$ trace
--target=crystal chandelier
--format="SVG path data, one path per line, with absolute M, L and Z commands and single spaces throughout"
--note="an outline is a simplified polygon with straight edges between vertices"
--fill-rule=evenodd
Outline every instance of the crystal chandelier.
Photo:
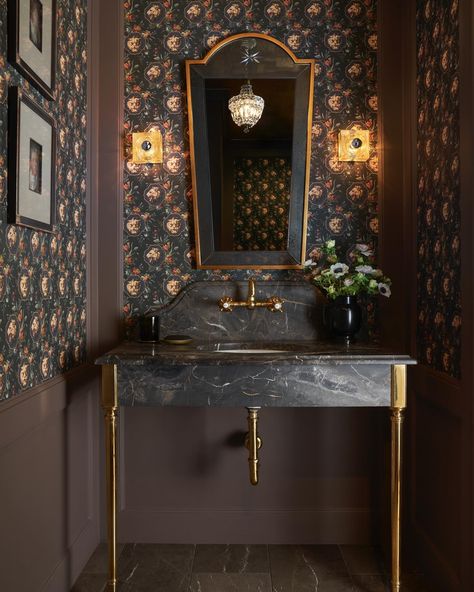
M 243 130 L 246 134 L 259 120 L 263 111 L 265 102 L 263 98 L 254 94 L 249 79 L 246 84 L 243 84 L 238 95 L 231 97 L 228 102 L 228 105 L 233 121 L 240 127 L 244 126 Z

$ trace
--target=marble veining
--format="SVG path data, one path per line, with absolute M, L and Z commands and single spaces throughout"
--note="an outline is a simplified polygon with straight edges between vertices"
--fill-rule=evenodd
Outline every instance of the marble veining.
M 239 299 L 245 298 L 246 282 L 198 282 L 189 286 L 168 306 L 159 310 L 163 336 L 173 333 L 185 333 L 194 339 L 189 345 L 179 345 L 126 342 L 99 358 L 97 364 L 117 364 L 120 405 L 130 406 L 144 405 L 167 406 L 222 406 L 229 407 L 250 406 L 297 407 L 388 406 L 390 402 L 390 365 L 416 363 L 408 357 L 372 344 L 357 343 L 349 346 L 326 340 L 322 330 L 321 315 L 322 305 L 313 286 L 307 283 L 289 282 L 270 282 L 260 285 L 258 299 L 277 295 L 285 301 L 283 313 L 272 313 L 263 309 L 252 310 L 236 309 L 230 313 L 221 312 L 216 303 L 225 294 Z
M 184 333 L 197 340 L 212 343 L 222 341 L 269 341 L 291 341 L 303 338 L 310 340 L 322 339 L 324 335 L 322 327 L 322 298 L 313 286 L 307 282 L 256 282 L 256 299 L 265 300 L 272 296 L 278 296 L 285 301 L 282 312 L 274 313 L 260 309 L 249 310 L 245 308 L 236 308 L 232 313 L 220 312 L 217 303 L 222 296 L 229 296 L 236 300 L 246 300 L 248 289 L 248 282 L 211 281 L 213 282 L 196 282 L 185 287 L 181 293 L 168 305 L 152 311 L 160 315 L 161 332 L 162 337 L 172 333 Z

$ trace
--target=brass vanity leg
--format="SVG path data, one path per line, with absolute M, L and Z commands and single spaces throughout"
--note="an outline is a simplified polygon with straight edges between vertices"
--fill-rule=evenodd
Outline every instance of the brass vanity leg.
M 400 573 L 401 533 L 401 489 L 402 467 L 402 444 L 404 413 L 406 406 L 406 365 L 394 365 L 391 369 L 391 521 L 392 569 L 391 592 L 399 592 L 401 588 Z
M 117 534 L 116 528 L 117 520 L 117 430 L 118 408 L 117 383 L 117 367 L 111 364 L 102 366 L 102 387 L 101 396 L 105 422 L 106 481 L 107 525 L 108 559 L 108 575 L 106 592 L 116 592 L 117 586 L 117 558 L 116 554 Z

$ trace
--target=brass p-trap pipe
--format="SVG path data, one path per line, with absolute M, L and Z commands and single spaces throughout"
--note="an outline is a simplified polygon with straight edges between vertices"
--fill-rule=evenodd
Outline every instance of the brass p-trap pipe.
M 259 407 L 251 408 L 247 408 L 248 412 L 248 432 L 245 439 L 245 445 L 249 452 L 248 462 L 249 464 L 249 470 L 250 482 L 253 486 L 258 484 L 258 463 L 259 465 L 258 451 L 262 445 L 262 441 L 258 434 L 258 415 Z

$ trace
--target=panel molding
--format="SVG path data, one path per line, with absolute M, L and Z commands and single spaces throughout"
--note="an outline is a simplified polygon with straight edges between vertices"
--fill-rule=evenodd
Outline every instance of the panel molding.
M 98 28 L 92 42 L 93 68 L 93 80 L 98 100 L 94 102 L 91 116 L 93 128 L 97 130 L 92 156 L 95 162 L 93 181 L 97 190 L 97 206 L 93 223 L 93 231 L 96 238 L 97 274 L 97 289 L 95 293 L 97 300 L 97 341 L 89 353 L 94 357 L 115 346 L 123 337 L 123 251 L 122 244 L 123 222 L 123 175 L 124 135 L 123 131 L 124 87 L 123 57 L 124 35 L 123 3 L 112 0 L 94 2 L 93 16 Z
M 0 572 L 0 589 L 28 592 L 35 590 L 47 592 L 64 592 L 70 588 L 99 541 L 98 448 L 98 368 L 88 365 L 83 365 L 52 379 L 0 404 L 0 468 L 4 482 L 9 485 L 0 492 L 6 514 L 2 522 L 3 536 L 0 541 L 1 553 L 6 565 Z M 27 570 L 22 569 L 26 560 L 31 567 Z M 22 540 L 22 551 L 18 552 Z
M 411 439 L 410 480 L 410 493 L 409 506 L 410 516 L 411 542 L 424 572 L 436 590 L 450 591 L 454 592 L 465 589 L 461 585 L 461 579 L 462 561 L 460 556 L 458 566 L 452 565 L 444 555 L 435 540 L 428 532 L 418 517 L 418 509 L 424 497 L 419 493 L 417 485 L 418 480 L 417 447 L 416 434 L 423 428 L 419 425 L 418 414 L 420 406 L 424 406 L 444 416 L 445 420 L 453 422 L 459 426 L 462 432 L 460 439 L 463 439 L 465 428 L 463 421 L 462 413 L 451 413 L 449 407 L 450 393 L 449 388 L 445 388 L 443 394 L 443 400 L 438 404 L 439 397 L 433 397 L 430 391 L 425 391 L 425 384 L 422 382 L 420 392 L 413 387 L 410 391 L 413 402 L 411 407 L 410 426 L 413 435 Z M 458 473 L 462 481 L 462 467 L 464 463 L 463 456 L 457 463 Z M 461 535 L 462 522 L 456 526 L 453 520 L 452 527 Z M 451 390 L 452 399 L 461 392 L 458 384 L 456 389 Z M 439 511 L 451 511 L 451 507 L 439 508 Z M 458 494 L 462 498 L 462 490 Z M 452 464 L 455 469 L 456 464 Z

